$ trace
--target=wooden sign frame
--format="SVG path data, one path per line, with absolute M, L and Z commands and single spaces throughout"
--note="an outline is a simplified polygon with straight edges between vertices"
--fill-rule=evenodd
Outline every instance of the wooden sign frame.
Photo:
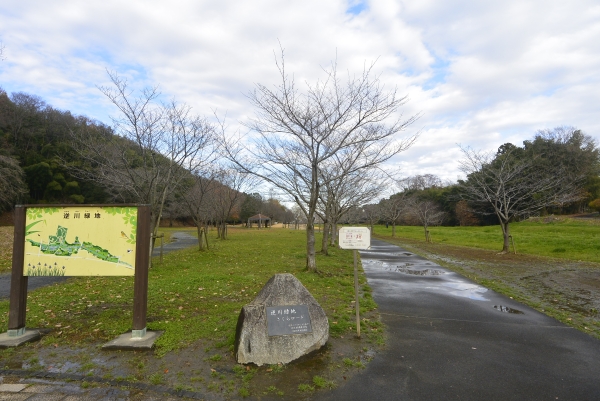
M 8 337 L 19 337 L 26 333 L 26 311 L 28 276 L 24 276 L 24 262 L 26 226 L 26 214 L 27 208 L 41 208 L 87 207 L 91 208 L 96 207 L 102 208 L 111 207 L 137 207 L 136 247 L 134 281 L 134 298 L 132 338 L 143 338 L 146 333 L 146 326 L 148 282 L 148 272 L 150 261 L 151 221 L 150 217 L 151 211 L 149 205 L 126 204 L 113 204 L 101 205 L 97 204 L 83 205 L 71 205 L 61 204 L 59 205 L 19 205 L 15 206 L 14 237 L 13 250 L 8 333 Z

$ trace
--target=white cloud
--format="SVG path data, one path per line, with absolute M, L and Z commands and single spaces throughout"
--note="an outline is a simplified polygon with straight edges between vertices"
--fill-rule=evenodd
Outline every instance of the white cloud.
M 0 5 L 0 40 L 5 46 L 5 61 L 0 62 L 0 86 L 9 91 L 23 91 L 39 95 L 54 106 L 110 122 L 107 115 L 114 111 L 95 86 L 108 84 L 105 68 L 126 76 L 134 87 L 159 84 L 163 94 L 191 104 L 196 112 L 209 114 L 215 109 L 227 116 L 232 125 L 253 113 L 245 96 L 256 83 L 275 84 L 278 78 L 273 58 L 281 42 L 286 54 L 286 67 L 299 82 L 314 82 L 336 57 L 340 71 L 359 72 L 367 64 L 377 59 L 376 69 L 385 83 L 411 98 L 403 110 L 405 117 L 421 111 L 423 115 L 413 128 L 424 130 L 416 146 L 393 160 L 408 174 L 430 173 L 454 180 L 459 173 L 456 159 L 461 156 L 456 143 L 492 150 L 507 140 L 519 144 L 540 129 L 564 124 L 577 126 L 598 139 L 600 127 L 596 111 L 600 100 L 600 6 L 594 1 L 527 1 L 484 2 L 471 0 L 371 1 L 323 1 L 284 2 L 268 0 L 249 2 L 176 1 L 78 2 L 57 0 L 53 2 L 29 1 Z

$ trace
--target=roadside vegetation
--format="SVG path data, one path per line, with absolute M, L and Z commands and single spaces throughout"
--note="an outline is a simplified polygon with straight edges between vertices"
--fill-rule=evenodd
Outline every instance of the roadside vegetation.
M 79 367 L 83 366 L 95 376 L 121 377 L 125 380 L 138 380 L 175 386 L 184 385 L 197 391 L 236 392 L 255 394 L 273 386 L 286 394 L 316 375 L 325 379 L 329 388 L 350 374 L 342 358 L 349 358 L 362 364 L 372 352 L 384 344 L 383 327 L 374 311 L 376 307 L 363 274 L 360 278 L 363 340 L 355 340 L 352 252 L 337 249 L 329 251 L 329 256 L 317 256 L 321 267 L 319 274 L 308 272 L 305 266 L 305 232 L 301 230 L 275 229 L 265 230 L 230 228 L 229 240 L 218 240 L 212 235 L 210 249 L 202 252 L 192 248 L 165 255 L 162 265 L 155 259 L 149 277 L 148 312 L 148 330 L 164 330 L 153 353 L 128 353 L 99 351 L 100 346 L 131 329 L 133 304 L 133 277 L 86 277 L 70 278 L 66 282 L 32 291 L 28 295 L 27 327 L 43 329 L 46 333 L 40 341 L 14 350 L 1 350 L 0 357 L 5 366 L 37 370 L 60 366 L 66 356 L 75 361 L 93 354 L 95 363 L 83 360 Z M 242 306 L 252 300 L 272 275 L 285 272 L 292 273 L 304 284 L 322 306 L 330 320 L 330 342 L 326 349 L 303 364 L 291 364 L 284 367 L 295 378 L 289 383 L 273 373 L 274 367 L 239 369 L 232 356 L 237 319 Z M 114 358 L 124 359 L 124 364 L 131 367 L 125 372 L 114 372 L 111 366 L 97 361 Z M 0 302 L 0 332 L 7 331 L 8 299 Z M 34 351 L 37 359 L 32 365 L 29 357 Z M 125 361 L 132 358 L 140 361 L 134 365 Z
M 518 223 L 512 223 L 511 230 L 517 254 L 525 254 L 563 259 L 587 261 L 600 263 L 600 219 L 576 219 L 560 216 L 548 216 L 546 217 L 534 218 Z M 502 230 L 497 224 L 488 226 L 445 226 L 429 227 L 431 242 L 485 249 L 500 252 L 502 248 Z M 416 226 L 396 226 L 396 237 L 418 240 L 425 240 L 422 227 Z M 392 238 L 392 227 L 375 226 L 375 235 Z M 509 253 L 513 253 L 512 245 Z
M 499 241 L 503 236 L 499 226 L 473 227 L 432 227 L 429 232 L 433 242 L 426 242 L 421 227 L 396 226 L 396 237 L 391 237 L 391 227 L 375 226 L 375 237 L 397 244 L 461 274 L 484 286 L 524 303 L 537 310 L 595 337 L 600 339 L 600 246 L 598 240 L 600 236 L 600 223 L 596 220 L 546 217 L 513 224 L 512 232 L 516 242 L 517 253 L 500 254 Z

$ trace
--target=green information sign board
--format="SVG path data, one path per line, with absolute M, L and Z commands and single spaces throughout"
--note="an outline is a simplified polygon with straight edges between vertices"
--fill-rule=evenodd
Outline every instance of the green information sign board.
M 125 206 L 66 206 L 64 207 L 27 207 L 24 252 L 24 276 L 134 276 L 136 251 L 137 207 Z
M 150 222 L 150 207 L 146 205 L 46 205 L 17 205 L 15 209 L 15 222 L 8 331 L 8 337 L 25 336 L 27 293 L 28 277 L 33 276 L 134 276 L 134 301 L 132 338 L 143 338 L 146 334 L 147 293 L 151 235 Z

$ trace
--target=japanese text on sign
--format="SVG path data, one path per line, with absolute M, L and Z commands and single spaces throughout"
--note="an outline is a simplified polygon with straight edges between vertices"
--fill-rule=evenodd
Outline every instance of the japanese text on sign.
M 134 206 L 66 205 L 34 207 L 26 208 L 24 255 L 24 276 L 133 276 L 136 257 L 137 231 L 138 226 L 137 221 L 138 208 Z
M 268 335 L 271 336 L 309 333 L 312 332 L 312 328 L 307 305 L 288 305 L 286 306 L 266 307 L 267 317 Z
M 339 230 L 339 244 L 340 248 L 345 249 L 368 249 L 370 246 L 370 230 L 366 227 L 344 227 Z

